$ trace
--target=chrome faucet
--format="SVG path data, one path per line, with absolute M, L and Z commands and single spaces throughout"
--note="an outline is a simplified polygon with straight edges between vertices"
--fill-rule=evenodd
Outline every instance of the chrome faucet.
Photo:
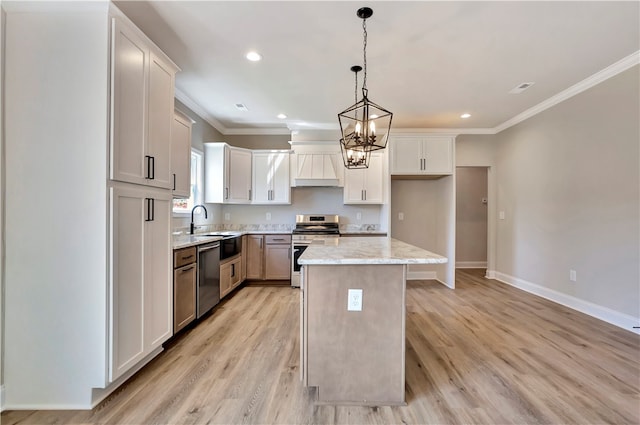
M 194 224 L 194 212 L 198 207 L 202 207 L 203 211 L 204 209 L 205 219 L 209 218 L 208 217 L 207 214 L 207 210 L 205 206 L 203 205 L 197 205 L 192 208 L 191 215 L 190 232 L 193 236 L 195 227 Z

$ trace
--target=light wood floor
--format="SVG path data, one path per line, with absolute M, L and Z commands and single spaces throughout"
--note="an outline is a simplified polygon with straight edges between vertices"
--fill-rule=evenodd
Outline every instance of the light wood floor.
M 483 279 L 481 270 L 458 270 L 455 292 L 434 281 L 409 281 L 407 292 L 407 312 L 406 407 L 359 407 L 314 405 L 314 390 L 301 387 L 299 379 L 298 316 L 299 291 L 290 287 L 243 287 L 196 327 L 188 330 L 170 342 L 162 354 L 92 411 L 9 411 L 2 414 L 2 424 L 203 424 L 216 423 L 279 424 L 336 423 L 369 424 L 411 423 L 562 424 L 640 423 L 640 336 L 623 330 L 495 281 Z

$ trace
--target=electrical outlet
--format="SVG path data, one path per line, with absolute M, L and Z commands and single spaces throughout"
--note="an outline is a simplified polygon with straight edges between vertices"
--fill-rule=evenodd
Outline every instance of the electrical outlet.
M 362 215 L 361 212 L 357 212 L 356 217 L 357 220 L 361 220 L 362 219 Z
M 231 220 L 230 219 L 230 213 L 226 212 L 228 213 L 224 213 L 224 219 L 227 221 Z
M 362 311 L 363 297 L 363 289 L 348 289 L 348 302 L 347 311 Z
M 569 277 L 570 281 L 575 282 L 577 281 L 577 274 L 575 270 L 571 269 L 570 269 L 569 273 Z
M 271 220 L 271 214 L 272 213 L 268 212 L 266 214 L 266 219 L 267 221 Z
M 398 215 L 398 219 L 399 221 L 403 221 L 404 219 L 404 214 L 403 212 L 399 212 Z
M 499 219 L 501 220 L 505 220 L 505 211 L 500 211 L 499 214 Z

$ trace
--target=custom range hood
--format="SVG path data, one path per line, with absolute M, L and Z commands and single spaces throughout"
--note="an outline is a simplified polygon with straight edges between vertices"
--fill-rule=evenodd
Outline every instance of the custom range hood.
M 297 154 L 296 174 L 294 179 L 296 186 L 339 186 L 339 180 L 336 173 L 334 161 L 335 155 L 320 153 L 305 153 L 303 154 Z
M 292 175 L 292 186 L 303 187 L 315 186 L 316 187 L 337 187 L 342 186 L 341 181 L 341 155 L 338 143 L 306 143 L 300 144 L 291 142 L 294 153 L 292 156 L 291 171 Z

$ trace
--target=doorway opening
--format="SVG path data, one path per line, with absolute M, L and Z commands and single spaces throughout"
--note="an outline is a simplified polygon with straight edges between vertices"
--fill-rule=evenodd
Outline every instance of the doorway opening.
M 488 220 L 489 214 L 488 181 L 489 167 L 456 167 L 456 176 L 456 268 L 487 268 L 488 260 Z

